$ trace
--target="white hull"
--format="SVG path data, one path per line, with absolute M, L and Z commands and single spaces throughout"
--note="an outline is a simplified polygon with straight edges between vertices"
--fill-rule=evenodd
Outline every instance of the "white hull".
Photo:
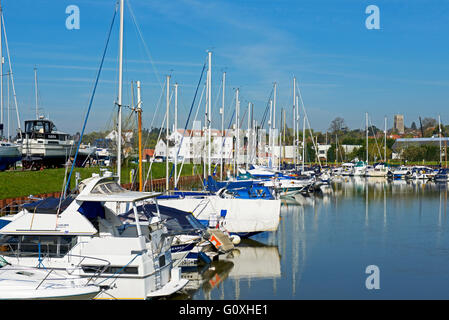
M 25 139 L 22 145 L 22 156 L 30 156 L 48 158 L 65 158 L 74 155 L 75 151 L 75 146 L 73 145 L 73 141 L 69 142 L 61 142 L 57 141 L 53 143 L 49 144 L 49 140 L 40 140 L 44 142 L 40 143 L 39 144 L 38 140 L 30 139 L 31 140 Z
M 367 170 L 366 174 L 364 174 L 368 177 L 387 177 L 388 173 L 388 170 L 378 170 L 374 169 L 376 170 Z
M 217 196 L 211 196 L 203 198 L 165 199 L 159 199 L 158 202 L 162 205 L 193 213 L 196 218 L 200 220 L 208 220 L 214 215 L 219 217 L 224 212 L 226 213 L 221 226 L 227 231 L 231 233 L 253 233 L 277 230 L 279 224 L 281 200 L 249 199 L 224 199 Z
M 97 295 L 100 291 L 99 286 L 88 284 L 88 279 L 85 279 L 71 275 L 66 272 L 19 266 L 14 266 L 8 265 L 0 268 L 0 299 L 5 300 L 14 299 L 12 300 L 35 299 L 91 299 Z

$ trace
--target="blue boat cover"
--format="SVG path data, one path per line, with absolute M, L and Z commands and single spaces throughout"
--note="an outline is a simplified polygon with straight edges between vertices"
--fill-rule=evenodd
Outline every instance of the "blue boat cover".
M 168 231 L 170 235 L 183 234 L 197 234 L 201 233 L 206 230 L 206 227 L 201 224 L 191 213 L 165 206 L 158 205 L 161 218 L 166 226 Z M 141 212 L 149 219 L 155 216 L 153 212 L 157 212 L 156 204 L 146 204 L 137 207 L 138 212 Z M 132 209 L 126 213 L 118 216 L 120 217 L 124 217 L 134 221 L 134 214 Z
M 60 202 L 60 198 L 51 197 L 41 200 L 26 204 L 21 206 L 31 212 L 35 212 L 47 214 L 56 214 L 59 207 L 61 212 L 67 208 L 74 199 L 72 196 L 70 196 Z

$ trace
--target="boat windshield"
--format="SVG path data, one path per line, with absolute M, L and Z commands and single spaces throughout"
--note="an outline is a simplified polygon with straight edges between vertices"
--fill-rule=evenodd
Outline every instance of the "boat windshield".
M 109 181 L 109 182 L 102 183 L 95 186 L 91 192 L 91 193 L 96 194 L 107 194 L 114 193 L 127 192 L 127 190 L 120 186 L 117 182 L 113 181 Z
M 9 264 L 4 258 L 0 256 L 0 268 L 4 267 L 5 266 L 9 265 Z

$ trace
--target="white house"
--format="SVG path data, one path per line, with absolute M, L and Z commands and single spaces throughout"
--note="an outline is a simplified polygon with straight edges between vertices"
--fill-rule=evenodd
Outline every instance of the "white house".
M 202 160 L 206 159 L 208 150 L 206 140 L 208 136 L 206 130 L 190 130 L 178 129 L 170 134 L 169 139 L 169 159 L 175 159 L 177 153 L 178 159 L 182 159 L 186 162 L 200 163 Z M 214 129 L 211 132 L 211 161 L 215 163 L 219 162 L 222 155 L 227 164 L 233 157 L 233 132 L 227 129 L 223 138 L 222 136 L 222 132 Z M 156 144 L 155 151 L 155 156 L 166 157 L 166 141 L 162 139 Z

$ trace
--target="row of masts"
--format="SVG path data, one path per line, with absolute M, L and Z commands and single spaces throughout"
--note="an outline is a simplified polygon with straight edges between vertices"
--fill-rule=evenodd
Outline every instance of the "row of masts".
M 124 0 L 120 0 L 119 59 L 118 92 L 117 107 L 118 105 L 117 134 L 117 172 L 119 183 L 120 179 L 122 162 L 121 147 L 122 126 L 121 122 L 122 118 L 123 63 L 124 6 Z M 300 113 L 298 99 L 300 97 L 303 109 L 302 158 L 302 170 L 304 171 L 305 154 L 306 146 L 306 121 L 308 121 L 303 102 L 299 90 L 296 94 L 297 85 L 296 76 L 293 79 L 293 106 L 292 110 L 293 116 L 294 161 L 295 169 L 298 162 L 299 155 L 298 148 L 299 144 L 300 120 Z M 212 148 L 211 140 L 212 124 L 212 52 L 208 51 L 208 64 L 206 84 L 206 93 L 205 126 L 207 141 L 207 160 L 203 171 L 205 176 L 212 174 L 211 152 Z M 272 166 L 276 165 L 275 150 L 277 94 L 277 83 L 274 83 L 273 92 L 273 99 L 270 99 L 269 134 L 269 148 Z M 240 146 L 240 110 L 239 89 L 235 89 L 235 122 L 234 126 L 236 138 L 236 142 L 234 150 L 234 170 L 240 165 L 238 154 L 242 146 Z M 169 153 L 170 103 L 170 77 L 168 74 L 166 82 L 166 190 L 169 190 L 169 164 L 168 157 Z M 225 133 L 224 121 L 226 77 L 226 73 L 224 71 L 222 81 L 222 104 L 220 110 L 222 139 L 224 139 Z M 139 139 L 139 161 L 140 181 L 142 181 L 142 175 L 141 160 L 142 155 L 141 144 L 141 117 L 140 82 L 138 83 L 138 91 Z M 250 131 L 256 128 L 255 122 L 251 120 L 255 113 L 251 111 L 251 103 L 248 103 L 248 136 Z M 178 127 L 177 120 L 177 103 L 178 85 L 175 83 L 175 120 L 174 127 L 176 131 Z M 366 113 L 366 160 L 368 164 L 368 127 L 368 113 Z M 281 113 L 283 117 L 283 135 L 285 143 L 286 112 L 283 109 Z M 387 127 L 385 116 L 384 147 L 384 159 L 386 162 L 386 137 Z M 223 176 L 223 153 L 221 149 L 220 165 L 220 175 Z M 174 163 L 175 177 L 177 177 L 177 162 L 178 158 L 176 154 L 174 158 Z M 281 136 L 282 123 L 279 128 L 279 148 L 281 148 Z M 37 98 L 37 88 L 36 91 L 36 115 L 38 115 Z M 281 150 L 279 150 L 279 157 L 278 164 L 281 165 Z M 2 69 L 3 61 L 0 64 L 0 74 L 3 75 Z M 0 88 L 0 100 L 3 101 L 2 92 Z M 312 141 L 317 152 L 317 147 L 312 136 Z M 441 137 L 441 127 L 439 124 L 439 136 Z M 246 163 L 248 169 L 249 159 L 248 157 Z M 0 57 L 2 57 L 1 45 L 0 47 Z M 3 107 L 2 109 L 2 123 L 3 121 Z M 310 123 L 309 125 L 309 131 L 311 135 Z M 14 97 L 15 99 L 15 92 L 13 87 Z M 285 156 L 285 146 L 284 148 L 284 158 Z M 441 161 L 441 151 L 440 153 L 440 163 Z M 441 139 L 440 140 L 440 150 L 441 148 Z M 3 17 L 0 13 L 0 19 Z

